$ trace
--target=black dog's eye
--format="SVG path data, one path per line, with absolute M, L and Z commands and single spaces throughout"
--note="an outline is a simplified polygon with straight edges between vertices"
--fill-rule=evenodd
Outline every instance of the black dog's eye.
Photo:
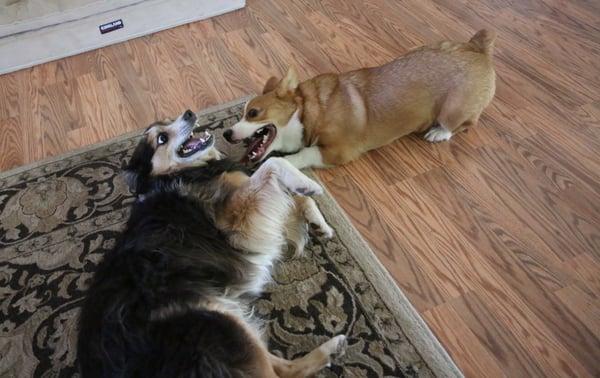
M 253 118 L 257 116 L 259 112 L 258 109 L 254 108 L 251 108 L 247 113 L 247 118 Z
M 157 144 L 160 145 L 164 144 L 168 142 L 168 138 L 167 134 L 163 133 L 160 133 L 157 138 Z

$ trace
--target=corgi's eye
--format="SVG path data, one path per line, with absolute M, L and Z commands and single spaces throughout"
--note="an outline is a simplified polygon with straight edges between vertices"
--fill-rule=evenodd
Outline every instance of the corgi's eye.
M 163 133 L 160 133 L 157 137 L 157 143 L 158 145 L 162 145 L 168 142 L 168 138 L 167 134 Z
M 257 110 L 259 109 L 253 108 L 247 112 L 247 118 L 253 118 L 257 116 L 258 116 L 259 111 Z

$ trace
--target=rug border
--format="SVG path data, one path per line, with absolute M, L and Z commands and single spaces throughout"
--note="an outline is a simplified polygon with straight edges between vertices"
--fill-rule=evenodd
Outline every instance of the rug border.
M 353 225 L 350 219 L 343 209 L 338 205 L 334 198 L 314 171 L 310 171 L 315 179 L 320 182 L 324 190 L 324 194 L 315 198 L 322 212 L 332 215 L 326 218 L 346 246 L 349 252 L 361 267 L 382 300 L 400 324 L 407 337 L 428 366 L 437 377 L 450 377 L 463 378 L 464 376 L 447 352 L 389 273 L 379 260 L 367 242 Z M 19 173 L 87 152 L 99 149 L 113 143 L 139 135 L 140 129 L 97 143 L 79 148 L 63 154 L 51 157 L 0 173 L 0 179 L 15 175 Z M 215 112 L 245 102 L 254 95 L 249 95 L 231 101 L 206 108 L 196 113 L 200 115 Z
M 342 243 L 346 245 L 348 251 L 361 267 L 378 294 L 400 325 L 402 329 L 420 355 L 436 377 L 449 377 L 464 378 L 463 374 L 420 315 L 393 278 L 377 257 L 375 253 L 361 234 L 354 226 L 345 211 L 338 205 L 333 196 L 313 170 L 312 177 L 322 185 L 325 193 L 315 199 L 328 222 L 336 231 Z

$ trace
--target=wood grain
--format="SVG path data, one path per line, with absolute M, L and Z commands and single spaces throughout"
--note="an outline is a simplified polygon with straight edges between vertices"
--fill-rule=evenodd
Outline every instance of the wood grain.
M 292 64 L 302 79 L 321 73 L 378 65 L 418 45 L 445 38 L 466 39 L 483 26 L 498 31 L 495 55 L 498 76 L 496 97 L 475 128 L 454 137 L 450 142 L 433 145 L 411 135 L 345 166 L 319 172 L 322 180 L 468 377 L 600 376 L 600 166 L 600 6 L 597 1 L 531 0 L 489 0 L 474 2 L 447 0 L 419 1 L 249 0 L 245 9 L 0 77 L 0 169 L 8 169 L 141 128 L 156 119 L 178 114 L 185 108 L 203 108 L 261 90 L 268 76 L 281 74 Z

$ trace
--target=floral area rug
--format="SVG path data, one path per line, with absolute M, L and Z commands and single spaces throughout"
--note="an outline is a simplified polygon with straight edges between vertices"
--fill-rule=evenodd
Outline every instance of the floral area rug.
M 0 377 L 69 377 L 77 375 L 75 350 L 79 309 L 89 281 L 105 252 L 111 249 L 128 216 L 132 198 L 119 174 L 122 162 L 128 159 L 138 139 L 136 133 L 62 157 L 0 174 Z M 358 233 L 349 223 L 331 196 L 326 194 L 317 199 L 325 216 L 337 232 L 332 240 L 313 240 L 302 257 L 285 260 L 275 267 L 273 282 L 255 303 L 255 313 L 266 320 L 270 350 L 289 359 L 302 355 L 334 335 L 345 334 L 349 337 L 349 344 L 345 355 L 320 373 L 320 377 L 406 377 L 461 376 L 460 372 L 379 263 Z M 220 134 L 221 130 L 237 121 L 242 108 L 240 101 L 201 113 L 200 119 Z

